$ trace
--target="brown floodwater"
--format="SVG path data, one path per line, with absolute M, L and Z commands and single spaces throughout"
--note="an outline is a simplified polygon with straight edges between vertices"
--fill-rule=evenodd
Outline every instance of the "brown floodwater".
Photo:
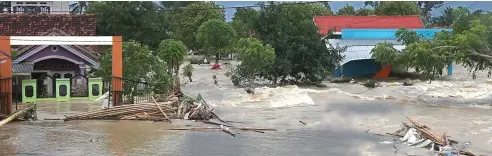
M 225 120 L 238 121 L 234 125 L 238 127 L 273 128 L 278 131 L 261 133 L 239 131 L 237 136 L 233 137 L 220 131 L 170 131 L 169 128 L 202 127 L 215 127 L 192 121 L 176 120 L 172 123 L 145 121 L 54 121 L 42 120 L 46 118 L 58 118 L 72 114 L 101 108 L 100 102 L 47 102 L 38 104 L 38 121 L 14 122 L 0 128 L 0 155 L 118 155 L 209 156 L 226 155 L 259 156 L 263 155 L 304 156 L 345 155 L 354 156 L 387 155 L 433 155 L 429 150 L 421 148 L 410 148 L 394 141 L 398 138 L 374 135 L 397 131 L 401 123 L 406 121 L 406 116 L 411 117 L 429 126 L 439 132 L 445 133 L 461 143 L 470 142 L 468 149 L 480 154 L 490 155 L 492 150 L 492 110 L 464 105 L 449 99 L 441 100 L 431 97 L 406 98 L 408 93 L 396 93 L 398 89 L 392 88 L 370 91 L 363 94 L 347 94 L 342 92 L 355 92 L 363 89 L 347 84 L 323 89 L 313 89 L 293 87 L 263 88 L 257 89 L 257 95 L 250 97 L 240 88 L 233 87 L 221 71 L 208 71 L 209 65 L 195 66 L 194 82 L 183 87 L 184 93 L 195 94 L 200 93 L 214 108 L 215 112 Z M 216 74 L 219 80 L 219 85 L 212 85 L 211 76 Z M 366 98 L 384 95 L 394 96 L 394 98 Z M 390 141 L 394 144 L 379 144 L 384 141 Z M 298 121 L 307 122 L 306 126 Z M 333 92 L 334 87 L 340 89 Z

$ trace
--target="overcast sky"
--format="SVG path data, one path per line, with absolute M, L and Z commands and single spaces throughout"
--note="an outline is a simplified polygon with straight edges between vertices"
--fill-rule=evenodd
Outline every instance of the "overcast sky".
M 442 9 L 446 8 L 446 6 L 452 7 L 454 8 L 460 6 L 469 7 L 469 9 L 473 11 L 476 10 L 482 9 L 488 11 L 492 11 L 492 1 L 446 1 L 444 6 L 438 9 L 432 11 L 432 16 L 439 16 L 441 13 Z M 331 6 L 333 12 L 335 12 L 346 4 L 352 5 L 356 10 L 359 8 L 364 7 L 364 2 L 366 1 L 337 1 L 335 2 L 330 2 L 330 6 Z M 219 4 L 225 7 L 248 6 L 251 6 L 256 4 L 259 2 L 257 1 L 216 1 L 216 4 Z M 230 22 L 232 18 L 235 11 L 235 9 L 226 9 L 226 20 Z

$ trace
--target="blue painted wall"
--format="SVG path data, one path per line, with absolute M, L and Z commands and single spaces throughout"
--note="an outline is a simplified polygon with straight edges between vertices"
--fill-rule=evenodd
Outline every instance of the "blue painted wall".
M 376 63 L 374 59 L 366 59 L 362 60 L 358 60 L 347 62 L 347 63 L 343 65 L 343 73 L 344 77 L 354 77 L 371 76 L 375 75 L 380 69 L 381 67 L 382 66 L 377 63 Z M 340 77 L 342 74 L 340 68 L 338 68 L 334 71 L 333 76 L 336 77 Z
M 398 29 L 342 29 L 342 39 L 396 39 L 396 38 L 395 34 Z M 440 32 L 443 30 L 448 31 L 452 31 L 452 29 L 412 29 L 410 30 L 415 30 L 418 34 L 423 35 L 424 38 L 431 38 L 433 37 L 435 33 Z

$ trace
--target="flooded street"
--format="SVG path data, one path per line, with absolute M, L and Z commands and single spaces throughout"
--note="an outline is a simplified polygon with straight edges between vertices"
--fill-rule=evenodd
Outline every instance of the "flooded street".
M 208 70 L 212 65 L 194 65 L 193 83 L 187 84 L 181 89 L 188 94 L 201 94 L 206 101 L 215 108 L 214 110 L 222 119 L 240 122 L 233 124 L 239 127 L 274 128 L 277 132 L 256 133 L 252 132 L 241 132 L 235 137 L 216 131 L 170 131 L 165 129 L 187 127 L 214 127 L 191 121 L 177 121 L 172 123 L 145 121 L 48 121 L 43 118 L 57 118 L 70 114 L 101 108 L 101 103 L 95 102 L 38 103 L 38 121 L 12 123 L 0 128 L 0 155 L 145 155 L 186 156 L 205 155 L 209 156 L 226 155 L 257 156 L 261 155 L 304 156 L 343 155 L 357 156 L 388 155 L 432 155 L 431 151 L 420 148 L 411 148 L 401 144 L 381 144 L 378 142 L 389 141 L 394 142 L 395 137 L 374 136 L 399 129 L 401 122 L 407 122 L 406 116 L 411 117 L 429 126 L 436 131 L 445 133 L 461 143 L 470 142 L 470 150 L 476 153 L 488 155 L 492 154 L 492 111 L 491 107 L 492 85 L 487 78 L 486 72 L 477 74 L 477 80 L 472 80 L 470 75 L 461 67 L 455 67 L 454 75 L 446 80 L 429 83 L 415 81 L 414 86 L 405 87 L 397 82 L 384 82 L 382 87 L 370 90 L 358 84 L 328 84 L 328 88 L 306 88 L 294 86 L 288 86 L 272 88 L 258 87 L 254 96 L 250 96 L 241 88 L 234 87 L 229 79 L 224 76 L 225 70 L 217 71 Z M 212 75 L 217 75 L 220 84 L 214 85 L 212 79 Z M 396 154 L 394 146 L 400 150 Z M 303 125 L 300 120 L 308 124 Z

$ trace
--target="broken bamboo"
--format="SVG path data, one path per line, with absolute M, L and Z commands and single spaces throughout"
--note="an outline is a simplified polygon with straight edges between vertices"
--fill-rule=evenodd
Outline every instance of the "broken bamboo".
M 162 109 L 157 102 L 153 96 L 152 99 L 155 103 L 156 105 L 162 113 L 170 123 L 172 123 L 168 116 L 166 114 Z
M 6 124 L 10 122 L 19 117 L 28 111 L 32 109 L 35 109 L 36 105 L 35 103 L 34 103 L 23 109 L 14 113 L 5 119 L 1 121 L 0 122 L 0 127 L 1 127 Z

